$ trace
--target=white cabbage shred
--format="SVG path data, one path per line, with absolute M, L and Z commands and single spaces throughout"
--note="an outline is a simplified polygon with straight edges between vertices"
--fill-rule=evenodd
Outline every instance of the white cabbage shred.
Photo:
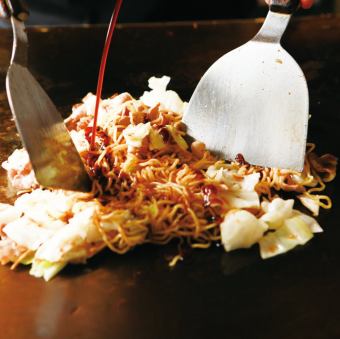
M 40 270 L 44 267 L 49 267 L 48 277 L 52 279 L 51 271 L 56 273 L 60 270 L 51 270 L 51 266 L 61 268 L 60 264 L 70 262 L 84 262 L 88 256 L 86 250 L 88 244 L 101 243 L 102 239 L 94 218 L 108 230 L 117 230 L 121 222 L 125 222 L 130 216 L 127 211 L 116 211 L 109 217 L 105 217 L 99 212 L 100 206 L 95 200 L 89 201 L 83 201 L 84 194 L 59 190 L 51 191 L 38 189 L 28 193 L 24 194 L 17 199 L 14 206 L 4 204 L 0 204 L 0 225 L 4 225 L 1 230 L 6 239 L 0 240 L 0 245 L 6 240 L 11 240 L 21 247 L 34 252 L 33 264 L 35 263 L 33 270 L 37 276 L 37 266 Z M 49 263 L 49 265 L 36 265 L 37 262 Z M 41 276 L 47 277 L 43 273 Z
M 206 174 L 209 178 L 214 179 L 218 181 L 227 185 L 229 189 L 228 191 L 224 193 L 230 205 L 230 208 L 260 208 L 260 201 L 259 196 L 255 189 L 256 184 L 259 182 L 260 174 L 256 173 L 245 176 L 240 179 L 233 171 L 224 169 L 222 168 L 218 168 L 214 165 L 209 167 Z
M 284 253 L 298 245 L 303 245 L 313 237 L 313 233 L 318 233 L 323 231 L 315 219 L 299 211 L 293 209 L 294 199 L 284 200 L 280 198 L 276 198 L 271 202 L 263 202 L 261 206 L 264 213 L 259 219 L 252 214 L 244 210 L 234 210 L 228 213 L 221 224 L 221 234 L 222 242 L 226 251 L 230 251 L 234 249 L 249 247 L 255 243 L 259 243 L 261 257 L 265 259 L 279 254 Z
M 123 132 L 124 137 L 127 145 L 130 147 L 141 147 L 144 138 L 149 135 L 151 129 L 151 125 L 149 121 L 148 123 L 145 124 L 141 123 L 137 125 L 129 125 Z
M 152 91 L 145 91 L 143 95 L 139 99 L 149 106 L 152 107 L 160 103 L 161 105 L 161 109 L 167 110 L 179 113 L 183 113 L 186 105 L 187 104 L 182 101 L 177 93 L 171 90 L 167 90 L 167 87 L 170 81 L 170 77 L 164 76 L 161 78 L 151 77 L 149 80 L 149 87 Z
M 225 216 L 224 221 L 220 224 L 221 229 L 221 233 L 222 243 L 226 251 L 230 251 L 235 249 L 244 248 L 248 248 L 257 243 L 264 233 L 268 229 L 268 225 L 264 222 L 256 217 L 251 213 L 244 210 L 232 210 Z
M 32 168 L 27 151 L 24 149 L 17 149 L 8 157 L 7 161 L 3 162 L 2 166 L 7 172 L 8 179 L 11 184 L 15 189 L 19 190 L 23 190 L 33 188 L 38 186 L 33 169 Z

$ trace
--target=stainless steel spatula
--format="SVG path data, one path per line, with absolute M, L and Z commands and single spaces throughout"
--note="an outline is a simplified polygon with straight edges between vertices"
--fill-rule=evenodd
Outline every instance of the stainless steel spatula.
M 13 29 L 14 41 L 12 57 L 6 80 L 7 92 L 10 106 L 22 141 L 28 153 L 38 181 L 43 187 L 60 188 L 77 191 L 88 191 L 91 187 L 90 180 L 79 155 L 64 124 L 62 117 L 51 100 L 27 68 L 27 37 L 24 24 L 20 19 L 25 17 L 25 13 L 20 7 L 20 2 L 12 0 L 7 0 L 6 4 L 11 13 L 11 21 Z
M 268 167 L 288 168 L 301 171 L 303 167 L 306 143 L 309 111 L 309 100 L 307 84 L 302 70 L 291 56 L 282 48 L 280 41 L 293 12 L 298 8 L 299 1 L 283 0 L 272 0 L 267 17 L 262 27 L 256 36 L 249 42 L 223 56 L 213 64 L 203 76 L 194 92 L 184 116 L 184 121 L 187 125 L 189 135 L 205 143 L 208 149 L 229 160 L 234 160 L 237 154 L 242 154 L 246 161 L 252 164 Z

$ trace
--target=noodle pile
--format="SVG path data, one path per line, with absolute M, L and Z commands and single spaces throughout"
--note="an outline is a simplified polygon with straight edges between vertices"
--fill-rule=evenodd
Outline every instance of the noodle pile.
M 336 159 L 331 155 L 317 156 L 314 152 L 315 144 L 308 144 L 305 165 L 302 173 L 293 171 L 252 166 L 243 162 L 228 162 L 219 160 L 207 151 L 201 143 L 195 142 L 189 147 L 185 140 L 185 127 L 181 122 L 182 114 L 161 109 L 159 104 L 153 107 L 149 107 L 139 101 L 134 100 L 127 93 L 121 96 L 127 100 L 102 127 L 99 131 L 96 144 L 97 150 L 82 154 L 90 172 L 93 173 L 94 187 L 93 193 L 105 207 L 105 211 L 122 209 L 131 211 L 134 217 L 129 223 L 122 224 L 116 237 L 103 236 L 107 246 L 117 253 L 124 253 L 139 243 L 150 242 L 160 244 L 168 243 L 172 238 L 184 238 L 192 247 L 207 248 L 214 242 L 220 240 L 219 224 L 230 209 L 229 203 L 223 196 L 223 191 L 228 191 L 228 187 L 206 176 L 206 171 L 212 165 L 235 172 L 235 178 L 241 178 L 252 173 L 259 173 L 261 178 L 256 187 L 256 192 L 264 198 L 271 200 L 280 191 L 284 191 L 300 193 L 299 199 L 310 199 L 313 205 L 328 209 L 333 205 L 329 196 L 316 194 L 325 189 L 325 183 L 334 179 L 335 175 Z M 124 131 L 131 126 L 148 123 L 151 125 L 155 133 L 162 138 L 163 144 L 161 149 L 153 149 L 150 139 L 145 138 L 139 148 L 128 145 L 124 136 Z M 85 129 L 92 125 L 90 118 L 85 126 L 80 118 L 78 125 L 73 123 L 74 130 Z M 176 138 L 182 138 L 179 142 Z
M 62 254 L 58 260 L 64 263 L 82 261 L 106 247 L 121 255 L 139 244 L 146 243 L 165 244 L 174 239 L 179 239 L 194 248 L 208 248 L 214 243 L 221 241 L 221 224 L 230 213 L 242 210 L 259 219 L 266 213 L 261 203 L 269 203 L 283 194 L 295 197 L 316 216 L 320 207 L 328 209 L 332 207 L 331 199 L 323 193 L 327 183 L 335 179 L 337 159 L 329 153 L 320 157 L 315 153 L 315 144 L 308 144 L 303 173 L 290 170 L 260 167 L 249 165 L 240 153 L 233 162 L 221 160 L 212 155 L 200 141 L 188 142 L 185 126 L 181 121 L 183 112 L 177 112 L 164 103 L 158 101 L 152 102 L 145 95 L 139 100 L 133 99 L 129 93 L 122 93 L 101 102 L 100 112 L 94 150 L 90 150 L 89 146 L 93 121 L 93 102 L 95 97 L 90 94 L 84 98 L 83 103 L 75 106 L 72 115 L 65 121 L 69 131 L 93 181 L 93 188 L 90 194 L 64 192 L 65 196 L 73 201 L 62 217 L 68 222 L 78 214 L 75 204 L 93 208 L 93 213 L 88 217 L 98 235 L 91 240 L 87 239 L 79 245 L 74 245 L 72 251 L 85 249 L 85 253 L 75 256 Z M 37 252 L 24 248 L 15 255 L 2 256 L 2 263 L 10 261 L 17 263 Z M 178 254 L 169 265 L 173 265 L 182 257 Z M 46 195 L 46 191 L 35 187 L 31 194 L 38 191 Z M 9 240 L 2 231 L 2 241 Z M 163 91 L 171 96 L 175 92 Z M 84 211 L 84 207 L 79 207 L 79 211 Z M 249 187 L 248 181 L 254 182 Z M 181 108 L 181 101 L 177 106 Z

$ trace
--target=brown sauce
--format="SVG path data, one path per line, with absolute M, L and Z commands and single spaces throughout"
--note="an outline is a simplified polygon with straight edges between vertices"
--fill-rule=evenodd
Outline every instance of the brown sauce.
M 108 54 L 110 47 L 112 39 L 113 33 L 115 29 L 118 16 L 122 4 L 122 0 L 117 0 L 114 9 L 110 22 L 106 38 L 102 55 L 99 72 L 97 87 L 96 96 L 96 100 L 94 116 L 91 139 L 91 144 L 90 144 L 92 151 L 95 147 L 95 142 L 97 130 L 97 123 L 99 106 L 101 98 L 103 84 Z

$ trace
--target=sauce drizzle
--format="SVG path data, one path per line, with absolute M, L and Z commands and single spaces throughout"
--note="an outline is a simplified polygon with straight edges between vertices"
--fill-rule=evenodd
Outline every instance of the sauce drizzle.
M 103 51 L 100 66 L 96 94 L 96 101 L 95 105 L 94 118 L 92 130 L 91 142 L 90 147 L 93 151 L 95 146 L 95 141 L 97 129 L 97 123 L 99 106 L 101 98 L 103 83 L 104 78 L 107 59 L 114 30 L 115 29 L 118 16 L 123 0 L 117 0 L 114 9 L 110 22 L 106 37 Z

